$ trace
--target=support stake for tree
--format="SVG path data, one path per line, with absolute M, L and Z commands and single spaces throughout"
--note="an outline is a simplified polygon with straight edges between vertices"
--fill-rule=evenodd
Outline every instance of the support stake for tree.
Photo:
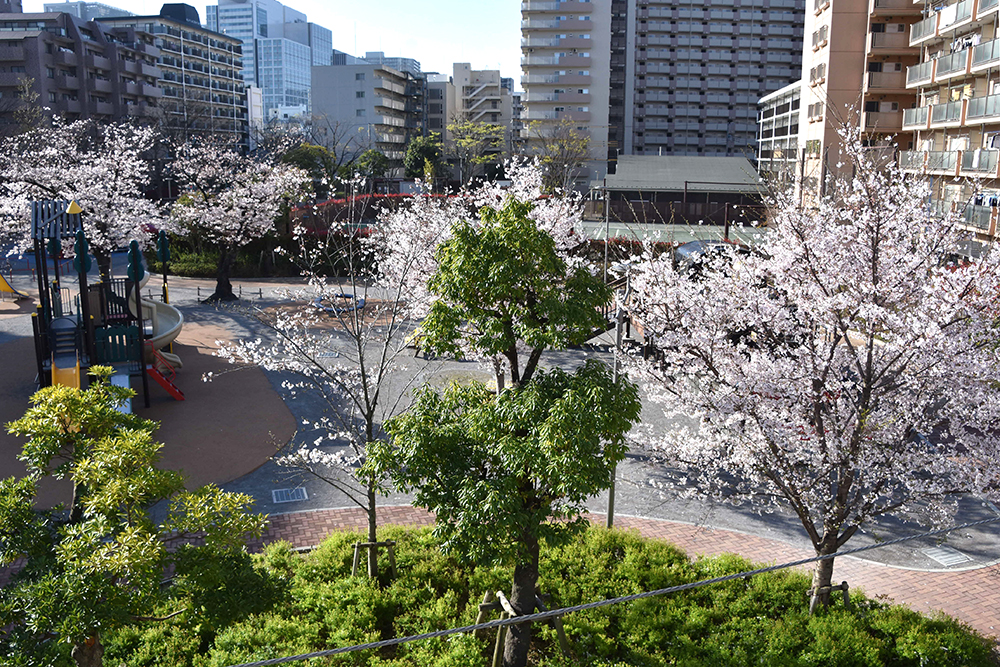
M 814 614 L 816 609 L 821 602 L 821 598 L 825 596 L 829 601 L 829 595 L 835 591 L 842 591 L 844 605 L 847 610 L 852 608 L 849 596 L 849 589 L 848 582 L 844 581 L 840 585 L 834 586 L 827 586 L 809 589 L 807 593 L 810 597 L 809 611 L 810 615 Z M 829 602 L 825 604 L 828 606 Z
M 352 567 L 352 577 L 356 576 L 360 558 L 361 549 L 376 549 L 380 547 L 387 547 L 390 564 L 390 569 L 391 575 L 395 580 L 396 576 L 396 566 L 394 550 L 395 545 L 395 541 L 385 541 L 383 542 L 356 542 L 354 545 L 354 551 Z
M 495 601 L 495 596 L 491 591 L 487 591 L 484 595 L 482 603 L 479 605 L 479 609 L 475 623 L 477 625 L 484 623 L 486 620 L 488 612 L 499 608 L 499 603 Z M 482 638 L 485 634 L 486 630 L 477 630 L 474 634 L 475 637 Z
M 491 664 L 492 667 L 501 667 L 502 663 L 503 649 L 507 628 L 505 625 L 498 628 L 492 663 Z M 505 612 L 501 612 L 500 619 L 504 620 L 510 616 Z

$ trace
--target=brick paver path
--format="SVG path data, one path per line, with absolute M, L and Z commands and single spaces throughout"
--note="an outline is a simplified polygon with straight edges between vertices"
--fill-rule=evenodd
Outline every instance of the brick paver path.
M 834 581 L 847 580 L 851 586 L 863 589 L 869 596 L 882 595 L 921 612 L 942 611 L 965 622 L 987 636 L 1000 636 L 1000 566 L 949 572 L 929 572 L 900 569 L 849 557 L 836 559 Z M 693 556 L 735 553 L 760 563 L 786 562 L 814 556 L 812 552 L 796 548 L 781 542 L 736 532 L 702 527 L 670 521 L 619 516 L 615 527 L 636 530 L 645 537 L 667 540 Z M 364 512 L 356 508 L 291 513 L 272 516 L 269 529 L 264 538 L 265 543 L 283 538 L 297 547 L 315 546 L 332 531 L 347 529 L 366 529 L 367 523 Z M 405 506 L 379 508 L 379 523 L 416 526 L 433 526 L 433 516 L 424 510 Z M 593 514 L 590 520 L 604 526 L 605 515 Z

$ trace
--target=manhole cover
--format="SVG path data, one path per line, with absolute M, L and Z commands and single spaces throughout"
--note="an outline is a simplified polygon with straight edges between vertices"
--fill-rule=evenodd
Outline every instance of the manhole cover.
M 303 501 L 308 499 L 306 490 L 302 487 L 291 489 L 278 489 L 272 490 L 272 498 L 274 503 L 286 503 L 290 502 Z
M 943 546 L 922 549 L 921 552 L 928 557 L 944 566 L 948 567 L 972 561 L 973 558 L 951 547 L 942 545 Z

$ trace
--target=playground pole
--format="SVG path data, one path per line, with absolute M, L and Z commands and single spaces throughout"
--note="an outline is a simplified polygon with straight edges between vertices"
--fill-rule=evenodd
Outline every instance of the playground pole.
M 142 266 L 140 253 L 137 241 L 133 240 L 130 244 L 128 256 L 127 276 L 133 282 L 135 298 L 138 329 L 137 343 L 138 349 L 138 359 L 142 378 L 144 401 L 145 408 L 150 408 L 148 378 L 144 353 L 145 347 L 145 337 L 141 306 L 140 282 L 144 275 L 144 270 Z

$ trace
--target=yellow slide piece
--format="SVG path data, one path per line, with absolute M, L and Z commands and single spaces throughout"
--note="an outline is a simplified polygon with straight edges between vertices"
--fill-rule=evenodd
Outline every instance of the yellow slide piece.
M 28 295 L 21 292 L 13 288 L 5 278 L 0 274 L 0 292 L 12 294 L 19 300 L 29 298 Z
M 73 366 L 59 367 L 53 361 L 52 368 L 52 386 L 59 385 L 80 389 L 80 367 L 78 359 Z

